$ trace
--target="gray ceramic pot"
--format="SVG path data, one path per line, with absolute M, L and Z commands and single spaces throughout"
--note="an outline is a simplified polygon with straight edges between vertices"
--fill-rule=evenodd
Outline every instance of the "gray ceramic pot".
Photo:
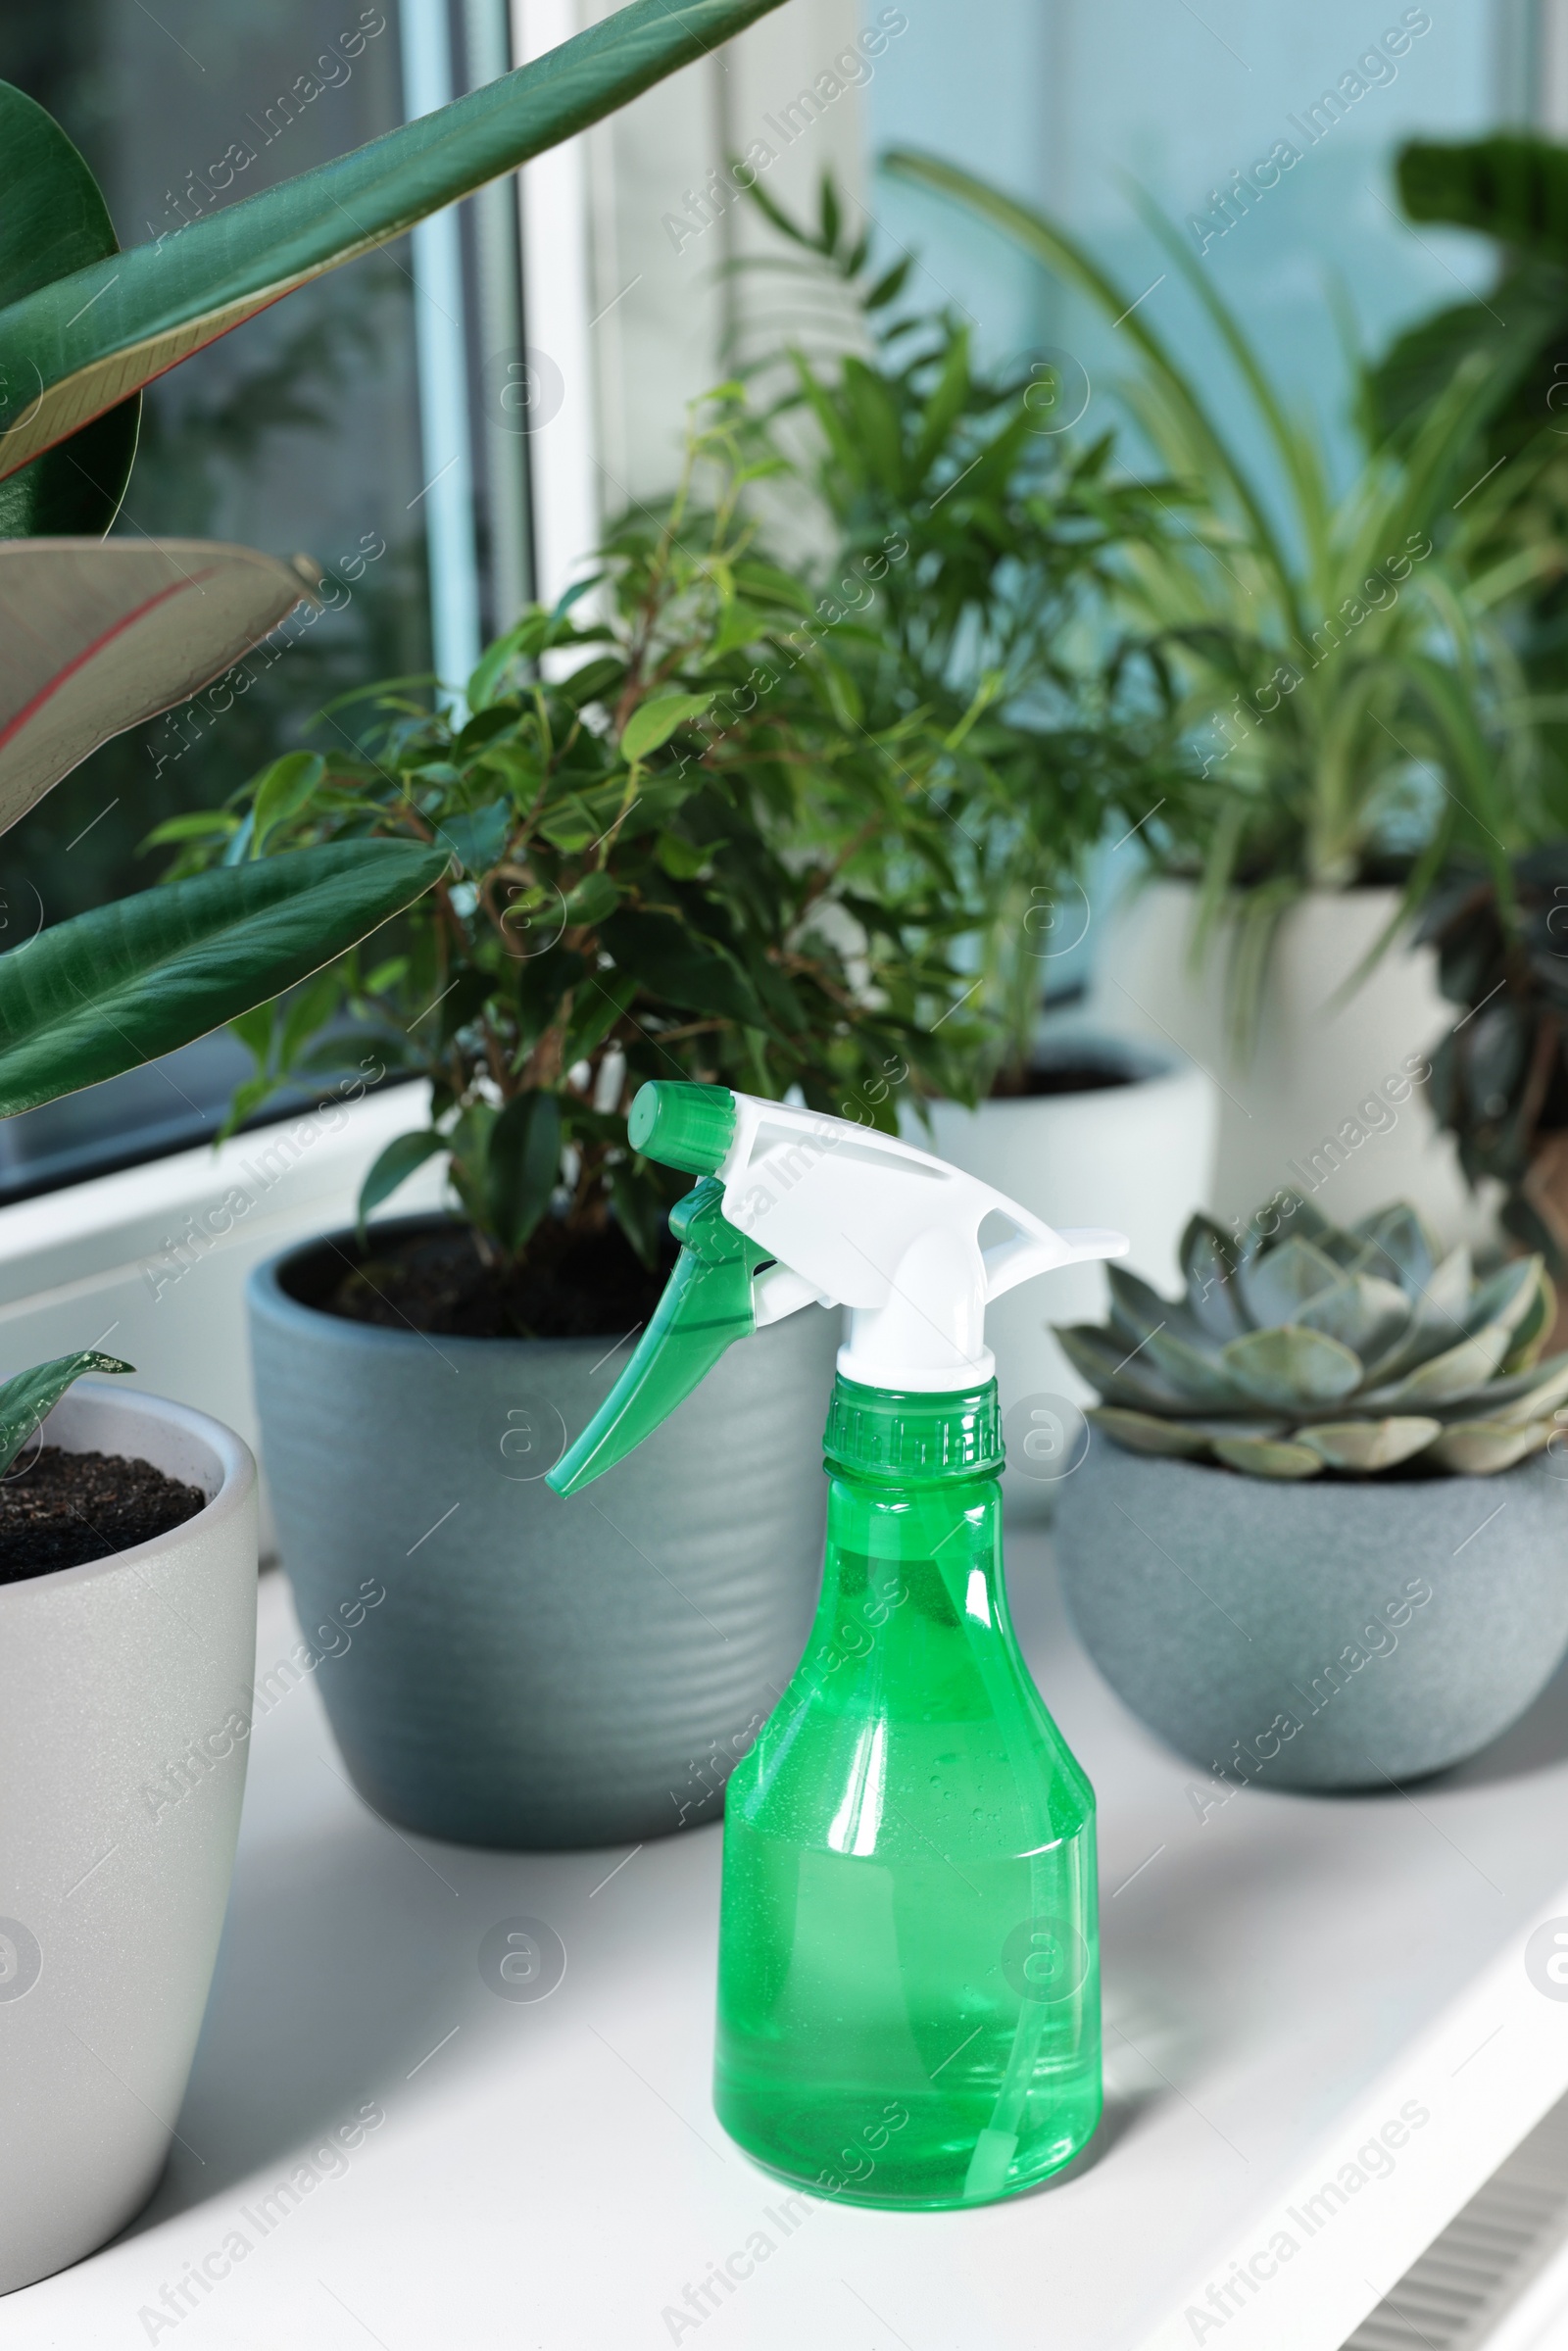
M 1497 1477 L 1270 1483 L 1190 1463 L 1134 1456 L 1097 1436 L 1081 1467 L 1059 1484 L 1056 1543 L 1067 1607 L 1086 1647 L 1120 1697 L 1170 1745 L 1201 1766 L 1273 1788 L 1383 1788 L 1461 1761 L 1500 1734 L 1539 1694 L 1568 1645 L 1568 1483 L 1541 1456 Z
M 0 2293 L 16 2289 L 80 2259 L 118 2231 L 147 2200 L 165 2165 L 196 2045 L 227 1899 L 244 1784 L 256 1644 L 256 1464 L 238 1437 L 199 1413 L 103 1382 L 79 1382 L 47 1420 L 48 1443 L 142 1457 L 205 1492 L 208 1506 L 168 1535 L 102 1560 L 0 1586 Z
M 328 1293 L 354 1244 L 346 1234 L 275 1259 L 250 1277 L 251 1320 L 262 1445 L 285 1562 L 308 1638 L 340 1653 L 319 1686 L 354 1783 L 378 1811 L 408 1828 L 460 1842 L 521 1848 L 633 1842 L 718 1815 L 726 1772 L 755 1736 L 802 1652 L 818 1588 L 825 1503 L 820 1448 L 838 1336 L 837 1317 L 812 1306 L 734 1347 L 707 1382 L 634 1454 L 568 1502 L 555 1496 L 542 1477 L 593 1414 L 628 1357 L 618 1334 L 591 1342 L 436 1339 L 346 1321 L 308 1302 Z M 367 1584 L 385 1592 L 347 1644 L 334 1623 Z

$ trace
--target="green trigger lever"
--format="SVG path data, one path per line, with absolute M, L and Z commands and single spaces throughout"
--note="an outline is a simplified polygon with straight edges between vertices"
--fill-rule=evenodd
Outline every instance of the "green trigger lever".
M 754 1333 L 753 1276 L 772 1261 L 768 1253 L 727 1222 L 722 1213 L 724 1184 L 708 1175 L 669 1212 L 669 1229 L 681 1245 L 679 1256 L 652 1319 L 631 1359 L 592 1421 L 545 1480 L 561 1496 L 569 1496 L 628 1454 L 692 1393 L 730 1345 Z

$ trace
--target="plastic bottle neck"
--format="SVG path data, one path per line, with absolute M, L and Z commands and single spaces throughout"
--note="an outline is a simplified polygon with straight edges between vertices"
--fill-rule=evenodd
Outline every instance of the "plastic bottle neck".
M 930 1395 L 859 1385 L 840 1375 L 836 1379 L 824 1435 L 824 1465 L 829 1475 L 887 1489 L 944 1485 L 999 1476 L 1004 1460 L 996 1380 L 956 1392 Z
M 939 1396 L 864 1387 L 840 1377 L 835 1386 L 824 1441 L 825 1466 L 831 1479 L 823 1587 L 808 1657 L 812 1675 L 829 1678 L 836 1704 L 888 1703 L 906 1684 L 911 1704 L 931 1672 L 975 1685 L 963 1703 L 968 1711 L 985 1703 L 976 1646 L 998 1643 L 1009 1652 L 1005 1675 L 1022 1671 L 1008 1621 L 1002 1573 L 1001 1440 L 996 1384 Z

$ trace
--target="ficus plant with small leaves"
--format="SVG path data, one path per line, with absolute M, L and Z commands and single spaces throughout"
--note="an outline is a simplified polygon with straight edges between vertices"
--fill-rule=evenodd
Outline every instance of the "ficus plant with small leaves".
M 727 389 L 694 428 L 682 483 L 662 520 L 640 518 L 609 539 L 591 578 L 553 609 L 533 608 L 482 657 L 460 715 L 398 684 L 368 692 L 371 714 L 357 746 L 287 755 L 248 781 L 223 809 L 172 819 L 151 838 L 180 844 L 176 871 L 266 859 L 308 844 L 391 836 L 447 850 L 445 878 L 370 947 L 340 956 L 287 1003 L 236 1024 L 258 1066 L 234 1104 L 241 1117 L 291 1081 L 319 1082 L 373 1041 L 387 1067 L 429 1076 L 431 1118 L 386 1148 L 365 1181 L 361 1219 L 438 1154 L 485 1257 L 503 1271 L 517 1264 L 547 1214 L 585 1231 L 615 1221 L 646 1264 L 657 1262 L 678 1179 L 629 1150 L 625 1114 L 640 1083 L 659 1076 L 716 1081 L 892 1129 L 905 1103 L 928 1091 L 972 1098 L 982 1034 L 953 952 L 967 919 L 947 825 L 921 786 L 943 755 L 920 710 L 869 724 L 856 670 L 868 656 L 865 623 L 824 619 L 809 589 L 766 558 L 743 494 L 779 461 L 757 453 L 737 395 Z

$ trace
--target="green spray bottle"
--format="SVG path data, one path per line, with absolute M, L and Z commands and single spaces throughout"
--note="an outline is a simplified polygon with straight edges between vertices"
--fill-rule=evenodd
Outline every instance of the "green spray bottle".
M 1094 1791 L 1042 1703 L 1015 1641 L 1002 1575 L 999 1397 L 983 1328 L 985 1302 L 1038 1272 L 1125 1250 L 1119 1234 L 1054 1231 L 987 1186 L 897 1139 L 850 1122 L 708 1086 L 658 1082 L 639 1091 L 629 1120 L 633 1148 L 700 1180 L 669 1217 L 681 1253 L 653 1319 L 615 1390 L 547 1481 L 567 1495 L 620 1460 L 697 1386 L 734 1341 L 813 1301 L 850 1309 L 824 1439 L 830 1488 L 822 1598 L 804 1659 L 726 1790 L 714 2107 L 727 2131 L 761 2164 L 813 2191 L 882 2208 L 958 2208 L 1021 2191 L 1062 2167 L 1088 2142 L 1102 2110 Z M 1006 1236 L 981 1249 L 988 1218 Z

